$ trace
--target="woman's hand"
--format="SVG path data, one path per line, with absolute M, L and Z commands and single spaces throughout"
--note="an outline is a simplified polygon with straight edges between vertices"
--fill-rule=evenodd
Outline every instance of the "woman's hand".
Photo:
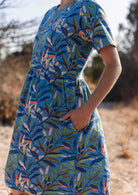
M 70 117 L 73 124 L 77 131 L 81 131 L 89 122 L 91 114 L 92 113 L 88 113 L 87 110 L 87 108 L 83 105 L 82 107 L 76 108 L 72 110 L 71 110 L 68 112 L 58 120 L 62 121 L 66 120 L 69 116 Z

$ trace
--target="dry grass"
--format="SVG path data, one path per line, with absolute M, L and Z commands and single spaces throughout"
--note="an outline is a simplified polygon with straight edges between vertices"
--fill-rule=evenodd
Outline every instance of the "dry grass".
M 119 154 L 118 157 L 121 158 L 128 159 L 133 157 L 131 152 L 127 151 L 129 150 L 123 150 L 125 151 L 121 151 L 123 152 Z
M 128 151 L 131 149 L 131 143 L 130 143 L 132 139 L 137 139 L 138 137 L 138 131 L 137 133 L 138 125 L 138 112 L 137 114 L 138 108 L 138 100 L 136 96 L 135 98 L 131 100 L 130 104 L 127 105 L 126 108 L 129 109 L 131 108 L 131 112 L 126 112 L 126 114 L 125 114 L 127 118 L 126 123 L 126 129 L 120 140 L 120 143 L 122 147 L 122 151 L 119 155 L 118 153 L 118 157 L 129 159 L 127 158 L 133 158 L 132 152 Z M 122 104 L 117 108 L 120 110 L 121 113 L 122 107 L 123 105 L 124 107 L 124 103 Z
M 106 140 L 108 153 L 109 157 L 111 173 L 111 180 L 110 184 L 111 188 L 111 195 L 138 195 L 138 185 L 137 187 L 138 180 L 138 176 L 137 178 L 138 172 L 138 149 L 137 151 L 138 145 L 138 102 L 137 98 L 135 98 L 129 103 L 120 103 L 114 104 L 110 108 L 102 107 L 99 110 L 101 117 L 103 125 Z

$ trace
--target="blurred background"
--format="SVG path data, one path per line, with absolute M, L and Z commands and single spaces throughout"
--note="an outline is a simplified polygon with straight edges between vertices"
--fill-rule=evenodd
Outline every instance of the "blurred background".
M 138 180 L 137 176 L 138 172 L 138 164 L 137 160 L 138 152 L 137 150 L 138 146 L 138 67 L 138 0 L 126 0 L 122 1 L 118 0 L 114 1 L 106 0 L 96 0 L 102 6 L 106 13 L 108 21 L 115 39 L 123 68 L 122 73 L 114 87 L 99 106 L 98 108 L 103 124 L 107 144 L 107 148 L 109 155 L 111 170 L 111 194 L 114 195 L 138 195 L 138 188 L 137 186 Z M 0 146 L 1 150 L 0 155 L 0 167 L 2 171 L 0 175 L 0 194 L 6 195 L 9 191 L 4 184 L 4 168 L 12 133 L 20 94 L 27 72 L 30 67 L 33 44 L 34 39 L 41 21 L 46 11 L 56 5 L 60 4 L 60 0 L 41 0 L 25 1 L 18 0 L 14 1 L 10 0 L 0 0 Z M 104 68 L 104 64 L 100 56 L 95 52 L 89 55 L 87 62 L 87 65 L 84 71 L 85 80 L 86 80 L 89 86 L 90 90 L 94 89 Z

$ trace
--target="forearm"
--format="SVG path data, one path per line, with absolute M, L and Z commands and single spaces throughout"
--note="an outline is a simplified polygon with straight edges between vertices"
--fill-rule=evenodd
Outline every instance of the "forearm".
M 90 114 L 94 111 L 104 98 L 109 92 L 112 88 L 116 82 L 121 72 L 121 68 L 120 64 L 116 65 L 112 64 L 113 65 L 108 65 L 105 67 L 103 72 L 101 76 L 95 89 L 92 94 L 87 101 L 86 101 L 83 106 L 85 110 L 86 108 L 89 114 L 90 112 Z

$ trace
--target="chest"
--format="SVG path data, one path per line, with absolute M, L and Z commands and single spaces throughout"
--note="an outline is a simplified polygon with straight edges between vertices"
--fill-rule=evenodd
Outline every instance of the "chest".
M 79 13 L 76 12 L 74 13 L 63 10 L 62 12 L 58 12 L 54 11 L 49 14 L 49 15 L 40 27 L 37 36 L 42 38 L 49 39 L 53 40 L 55 38 L 57 39 L 59 37 L 63 38 L 67 38 L 73 34 L 78 32 L 79 30 Z
M 39 51 L 43 49 L 43 47 L 47 47 L 52 50 L 53 49 L 55 49 L 55 51 L 60 48 L 62 48 L 59 46 L 63 46 L 68 45 L 69 47 L 73 47 L 74 44 L 78 46 L 78 47 L 83 45 L 84 46 L 88 39 L 89 38 L 85 36 L 87 35 L 82 31 L 81 26 L 81 22 L 82 20 L 78 10 L 74 11 L 76 12 L 66 12 L 68 11 L 58 12 L 54 11 L 49 13 L 49 15 L 45 18 L 44 19 L 42 23 L 41 23 L 36 36 L 34 46 L 34 52 L 37 51 Z

